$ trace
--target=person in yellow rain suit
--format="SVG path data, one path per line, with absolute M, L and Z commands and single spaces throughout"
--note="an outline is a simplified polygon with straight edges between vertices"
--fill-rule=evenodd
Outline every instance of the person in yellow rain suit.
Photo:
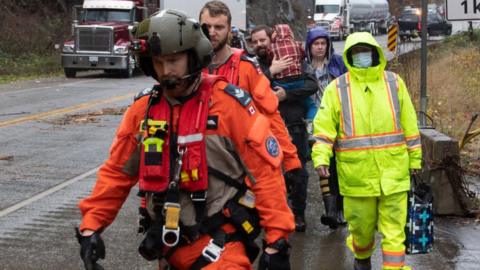
M 329 160 L 332 155 L 332 147 L 335 146 L 340 192 L 344 197 L 345 218 L 348 222 L 350 234 L 345 242 L 355 255 L 354 270 L 371 269 L 370 258 L 375 248 L 375 232 L 377 227 L 383 237 L 381 242 L 383 258 L 383 269 L 412 269 L 405 265 L 404 229 L 407 215 L 407 193 L 410 188 L 410 171 L 421 168 L 421 146 L 416 114 L 404 82 L 396 73 L 385 71 L 386 61 L 381 48 L 370 33 L 360 32 L 351 35 L 347 38 L 343 56 L 348 72 L 330 83 L 326 89 L 318 112 L 314 120 L 314 134 L 316 142 L 312 150 L 312 157 L 315 169 L 322 178 L 328 177 Z

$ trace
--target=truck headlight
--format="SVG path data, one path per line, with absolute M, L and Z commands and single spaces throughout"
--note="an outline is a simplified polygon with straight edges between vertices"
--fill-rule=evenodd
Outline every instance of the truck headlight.
M 74 51 L 74 46 L 75 48 L 74 44 L 64 44 L 62 51 L 64 53 L 73 53 Z
M 119 46 L 115 45 L 114 48 L 114 53 L 117 54 L 127 54 L 129 49 L 128 46 Z

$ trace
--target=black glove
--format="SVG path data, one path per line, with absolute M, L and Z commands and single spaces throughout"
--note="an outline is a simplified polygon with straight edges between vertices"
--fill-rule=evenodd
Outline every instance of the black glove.
M 147 260 L 150 261 L 161 258 L 161 254 L 163 246 L 162 233 L 162 228 L 159 224 L 155 224 L 149 228 L 145 234 L 145 238 L 141 243 L 138 249 L 141 256 Z
M 76 228 L 76 237 L 78 241 L 81 246 L 80 255 L 83 262 L 86 270 L 105 270 L 101 265 L 97 264 L 97 260 L 105 258 L 105 246 L 103 241 L 99 233 L 94 233 L 90 236 L 82 236 L 78 228 Z
M 274 254 L 267 254 L 264 249 L 259 261 L 258 270 L 290 270 L 289 251 L 290 245 L 283 238 L 271 245 L 266 246 L 269 247 L 274 248 L 278 250 L 278 252 Z

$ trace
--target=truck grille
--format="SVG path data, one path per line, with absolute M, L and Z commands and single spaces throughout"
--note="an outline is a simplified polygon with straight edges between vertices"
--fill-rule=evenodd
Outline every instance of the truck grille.
M 330 25 L 330 22 L 328 21 L 317 21 L 316 24 L 317 26 L 324 27 L 322 28 L 328 29 Z
M 82 27 L 77 29 L 77 45 L 78 51 L 85 51 L 106 52 L 110 52 L 112 45 L 112 29 L 108 28 L 90 27 Z

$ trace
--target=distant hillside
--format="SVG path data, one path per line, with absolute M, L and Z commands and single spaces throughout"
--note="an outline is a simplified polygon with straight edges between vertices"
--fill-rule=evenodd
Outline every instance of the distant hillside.
M 31 53 L 42 53 L 53 50 L 54 44 L 62 41 L 65 35 L 69 33 L 71 12 L 71 6 L 79 1 L 67 0 L 18 0 L 16 1 L 2 1 L 2 14 L 0 17 L 0 31 L 2 34 L 0 41 L 0 56 L 18 56 Z
M 290 25 L 295 34 L 297 39 L 303 39 L 305 35 L 305 28 L 308 8 L 313 8 L 314 1 L 304 0 L 287 0 L 269 1 L 247 0 L 247 20 L 250 26 L 263 24 L 271 26 L 280 23 L 286 23 Z

